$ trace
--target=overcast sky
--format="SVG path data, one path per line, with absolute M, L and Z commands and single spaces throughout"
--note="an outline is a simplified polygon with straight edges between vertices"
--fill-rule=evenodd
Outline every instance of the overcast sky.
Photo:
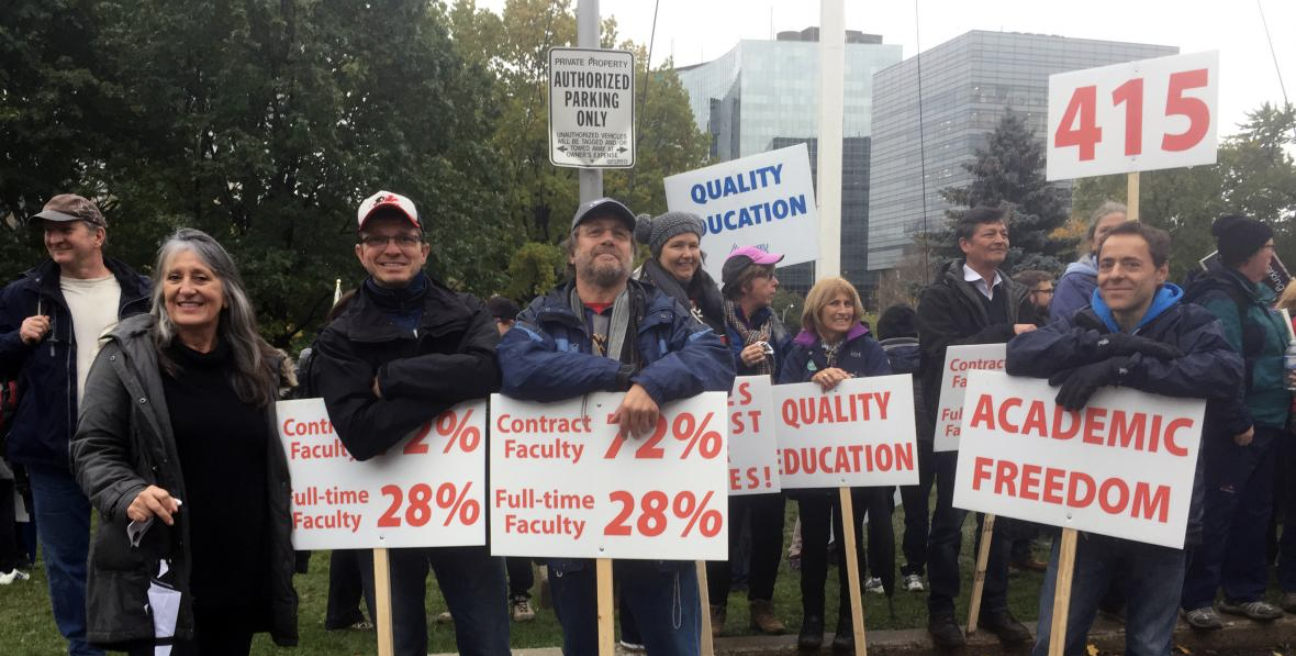
M 1261 18 L 1262 6 L 1290 100 L 1296 98 L 1296 0 L 1019 0 L 917 0 L 920 35 L 916 33 L 915 0 L 845 0 L 847 29 L 882 35 L 885 43 L 902 44 L 905 59 L 918 53 L 918 36 L 925 50 L 973 29 L 1021 32 L 1178 46 L 1183 53 L 1219 49 L 1221 64 L 1220 110 L 1224 120 L 1219 127 L 1221 137 L 1236 131 L 1235 125 L 1245 119 L 1245 113 L 1267 101 L 1278 105 L 1284 100 Z M 617 17 L 619 36 L 645 44 L 649 43 L 655 3 L 658 7 L 656 35 L 652 56 L 654 67 L 673 54 L 679 66 L 713 60 L 731 49 L 740 39 L 767 39 L 780 30 L 798 30 L 819 24 L 819 2 L 815 0 L 600 0 L 600 13 Z M 479 6 L 501 13 L 505 0 L 477 0 Z

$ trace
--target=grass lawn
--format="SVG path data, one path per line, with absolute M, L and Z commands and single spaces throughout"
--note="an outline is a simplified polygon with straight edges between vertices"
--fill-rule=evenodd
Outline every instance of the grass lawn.
M 311 559 L 310 572 L 294 579 L 301 599 L 299 622 L 301 641 L 295 651 L 278 651 L 266 635 L 257 636 L 252 653 L 345 656 L 376 653 L 376 642 L 372 632 L 325 631 L 323 626 L 326 604 L 329 560 L 327 552 L 316 552 Z M 39 566 L 31 571 L 32 580 L 0 588 L 0 652 L 11 656 L 66 653 L 51 614 L 44 572 Z M 882 594 L 864 594 L 866 626 L 870 629 L 912 628 L 926 626 L 926 594 L 897 591 L 891 605 Z M 561 631 L 551 609 L 540 609 L 534 623 L 512 624 L 511 641 L 515 648 L 560 646 Z M 801 621 L 799 574 L 788 569 L 785 559 L 776 587 L 775 607 L 792 632 L 799 630 Z M 1010 587 L 1010 607 L 1024 623 L 1034 619 L 1037 613 L 1037 596 L 1041 581 L 1040 574 L 1014 572 Z M 455 652 L 453 627 L 435 624 L 430 619 L 447 608 L 435 583 L 428 585 L 427 603 L 431 652 Z M 730 596 L 726 635 L 750 635 L 746 594 L 735 593 Z M 972 532 L 976 524 L 967 521 L 962 558 L 965 581 L 958 611 L 965 621 L 972 566 Z M 836 567 L 829 571 L 826 593 L 828 631 L 835 630 L 838 588 Z M 894 517 L 897 541 L 903 533 L 903 510 L 897 507 Z M 787 528 L 789 541 L 796 504 L 789 501 Z

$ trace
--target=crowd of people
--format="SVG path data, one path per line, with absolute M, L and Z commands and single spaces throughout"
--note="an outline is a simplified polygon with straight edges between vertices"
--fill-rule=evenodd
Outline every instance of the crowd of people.
M 1086 635 L 1100 609 L 1124 618 L 1128 654 L 1164 656 L 1180 616 L 1197 631 L 1220 629 L 1220 612 L 1266 622 L 1296 610 L 1296 532 L 1274 529 L 1296 523 L 1296 451 L 1291 420 L 1296 377 L 1282 363 L 1293 333 L 1274 308 L 1296 309 L 1294 286 L 1278 298 L 1264 283 L 1274 251 L 1271 228 L 1246 216 L 1222 216 L 1213 226 L 1219 256 L 1181 287 L 1169 281 L 1170 235 L 1127 218 L 1124 206 L 1107 202 L 1092 215 L 1084 254 L 1056 283 L 1047 271 L 1005 272 L 1011 219 L 1002 208 L 973 207 L 955 225 L 962 258 L 946 266 L 913 306 L 886 307 L 873 327 L 856 287 L 842 277 L 818 280 L 791 331 L 773 307 L 782 256 L 749 246 L 727 253 L 718 283 L 703 268 L 705 224 L 698 216 L 673 212 L 650 218 L 606 197 L 577 207 L 565 243 L 569 279 L 522 308 L 505 298 L 482 300 L 451 289 L 423 272 L 430 252 L 423 220 L 410 198 L 379 191 L 357 209 L 355 255 L 368 276 L 336 304 L 326 325 L 296 363 L 263 340 L 235 261 L 213 237 L 182 228 L 163 242 L 150 280 L 104 254 L 108 223 L 94 202 L 69 193 L 53 197 L 30 222 L 42 231 L 49 258 L 0 291 L 0 374 L 15 384 L 0 399 L 17 398 L 6 418 L 8 468 L 0 464 L 0 509 L 13 508 L 17 474 L 26 478 L 56 622 L 72 653 L 247 654 L 255 633 L 268 632 L 279 646 L 298 641 L 288 466 L 275 434 L 275 401 L 289 396 L 322 397 L 340 439 L 355 459 L 371 459 L 453 404 L 494 394 L 547 403 L 599 391 L 625 393 L 612 418 L 623 435 L 651 434 L 663 403 L 732 388 L 735 376 L 767 376 L 776 384 L 812 382 L 827 391 L 854 377 L 913 374 L 919 483 L 899 489 L 904 518 L 899 564 L 893 527 L 894 488 L 852 488 L 863 585 L 885 592 L 927 593 L 928 629 L 936 646 L 955 649 L 966 641 L 954 609 L 963 576 L 960 554 L 968 512 L 952 505 L 958 453 L 932 451 L 941 372 L 949 346 L 1006 343 L 1009 374 L 1048 379 L 1066 409 L 1082 409 L 1097 389 L 1114 386 L 1206 402 L 1206 417 L 1184 550 L 1083 533 L 1077 547 L 1065 653 L 1083 654 Z M 801 595 L 799 648 L 817 651 L 825 640 L 825 589 L 830 561 L 844 562 L 844 525 L 838 496 L 822 489 L 729 498 L 730 561 L 706 564 L 707 609 L 693 562 L 615 561 L 623 644 L 655 654 L 699 654 L 704 613 L 716 636 L 726 631 L 735 571 L 743 576 L 752 630 L 784 634 L 788 610 L 774 607 L 789 500 L 795 502 Z M 426 577 L 435 574 L 461 654 L 507 654 L 510 623 L 534 620 L 532 560 L 497 558 L 483 547 L 390 549 L 392 620 L 396 654 L 427 654 Z M 1060 549 L 1054 544 L 1044 579 L 1035 637 L 1008 609 L 1009 566 L 1042 569 L 1030 546 L 1053 530 L 1001 518 L 993 526 L 979 624 L 1006 644 L 1047 653 Z M 566 654 L 597 653 L 596 575 L 592 560 L 543 560 Z M 327 629 L 371 629 L 359 602 L 373 609 L 372 559 L 366 550 L 331 554 Z M 11 516 L 0 515 L 0 586 L 26 580 Z M 834 650 L 855 648 L 846 568 L 842 565 Z M 1277 606 L 1264 600 L 1273 558 L 1283 594 Z M 635 270 L 637 245 L 649 254 Z M 100 513 L 92 542 L 91 509 Z

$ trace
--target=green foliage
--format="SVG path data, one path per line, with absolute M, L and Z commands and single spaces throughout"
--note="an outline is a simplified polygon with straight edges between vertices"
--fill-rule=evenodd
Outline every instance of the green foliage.
M 556 286 L 561 272 L 565 265 L 566 258 L 561 248 L 556 245 L 529 241 L 515 252 L 508 266 L 509 285 L 506 292 L 506 296 L 526 302 L 549 291 Z
M 801 319 L 805 304 L 805 297 L 791 290 L 781 288 L 776 291 L 775 296 L 771 304 L 772 309 L 778 314 L 790 333 L 795 335 L 801 328 Z
M 1198 260 L 1215 250 L 1215 242 L 1209 231 L 1212 223 L 1221 214 L 1240 213 L 1266 222 L 1274 228 L 1276 253 L 1289 266 L 1296 261 L 1296 165 L 1289 151 L 1296 142 L 1296 109 L 1289 105 L 1284 111 L 1266 104 L 1249 115 L 1240 132 L 1224 140 L 1219 149 L 1216 165 L 1149 171 L 1140 174 L 1139 219 L 1168 231 L 1172 234 L 1171 280 L 1182 280 L 1188 271 L 1197 267 Z M 1077 182 L 1074 192 L 1075 207 L 1083 214 L 1108 199 L 1125 200 L 1127 196 L 1127 175 L 1114 175 L 1082 179 Z
M 1059 190 L 1045 180 L 1045 157 L 1042 145 L 1032 134 L 1024 116 L 1009 109 L 990 136 L 987 148 L 977 150 L 975 160 L 962 166 L 975 177 L 967 186 L 946 188 L 941 191 L 942 197 L 957 207 L 947 212 L 952 226 L 967 209 L 982 205 L 1007 207 L 1010 217 L 1011 246 L 1006 267 L 1010 272 L 1032 269 L 1060 272 L 1069 258 L 1075 241 L 1052 235 L 1068 219 L 1065 200 Z M 932 235 L 938 253 L 949 260 L 962 257 L 952 228 Z

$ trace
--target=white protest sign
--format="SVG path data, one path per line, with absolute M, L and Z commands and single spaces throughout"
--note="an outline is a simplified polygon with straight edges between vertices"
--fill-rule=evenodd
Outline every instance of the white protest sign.
M 775 386 L 774 393 L 779 421 L 777 427 L 782 466 L 781 480 L 783 489 L 870 486 L 915 485 L 919 482 L 911 375 L 905 374 L 848 379 L 826 393 L 814 382 Z
M 751 246 L 785 255 L 780 267 L 814 261 L 819 255 L 817 210 L 807 148 L 804 143 L 723 163 L 665 178 L 664 182 L 668 210 L 697 214 L 705 220 L 708 230 L 701 247 L 709 254 L 705 264 L 706 270 L 718 281 L 727 255 L 738 247 Z
M 497 394 L 491 397 L 491 554 L 506 556 L 691 560 L 727 560 L 727 507 L 728 471 L 724 456 L 727 438 L 725 393 L 709 392 L 662 406 L 656 433 L 641 439 L 617 437 L 618 426 L 608 421 L 623 399 L 624 393 L 598 393 L 557 403 L 543 404 L 519 401 Z
M 277 404 L 279 437 L 288 461 L 292 484 L 293 545 L 297 550 L 461 546 L 485 545 L 486 449 L 482 446 L 488 409 L 484 400 L 466 402 L 446 411 L 389 449 L 387 453 L 362 462 L 353 459 L 334 430 L 322 398 L 282 401 Z
M 635 162 L 634 54 L 629 51 L 554 47 L 549 50 L 549 126 L 550 162 L 556 166 L 592 168 L 632 168 Z
M 1046 176 L 1049 181 L 1110 174 L 1210 164 L 1216 163 L 1218 122 L 1219 58 L 1217 50 L 1144 60 L 1050 75 L 1046 147 Z
M 965 391 L 969 373 L 974 370 L 1005 370 L 1006 344 L 1001 344 L 948 346 L 942 374 L 933 448 L 935 452 L 958 451 Z
M 1099 390 L 1081 412 L 1066 411 L 1053 402 L 1058 390 L 1042 379 L 1016 378 L 999 372 L 973 371 L 967 390 L 953 503 L 955 507 L 1174 548 L 1182 548 L 1191 500 L 1205 404 L 1202 400 L 1172 399 L 1125 388 Z
M 729 496 L 737 496 L 779 492 L 781 488 L 771 378 L 767 376 L 738 376 L 729 397 L 730 439 L 728 446 Z

